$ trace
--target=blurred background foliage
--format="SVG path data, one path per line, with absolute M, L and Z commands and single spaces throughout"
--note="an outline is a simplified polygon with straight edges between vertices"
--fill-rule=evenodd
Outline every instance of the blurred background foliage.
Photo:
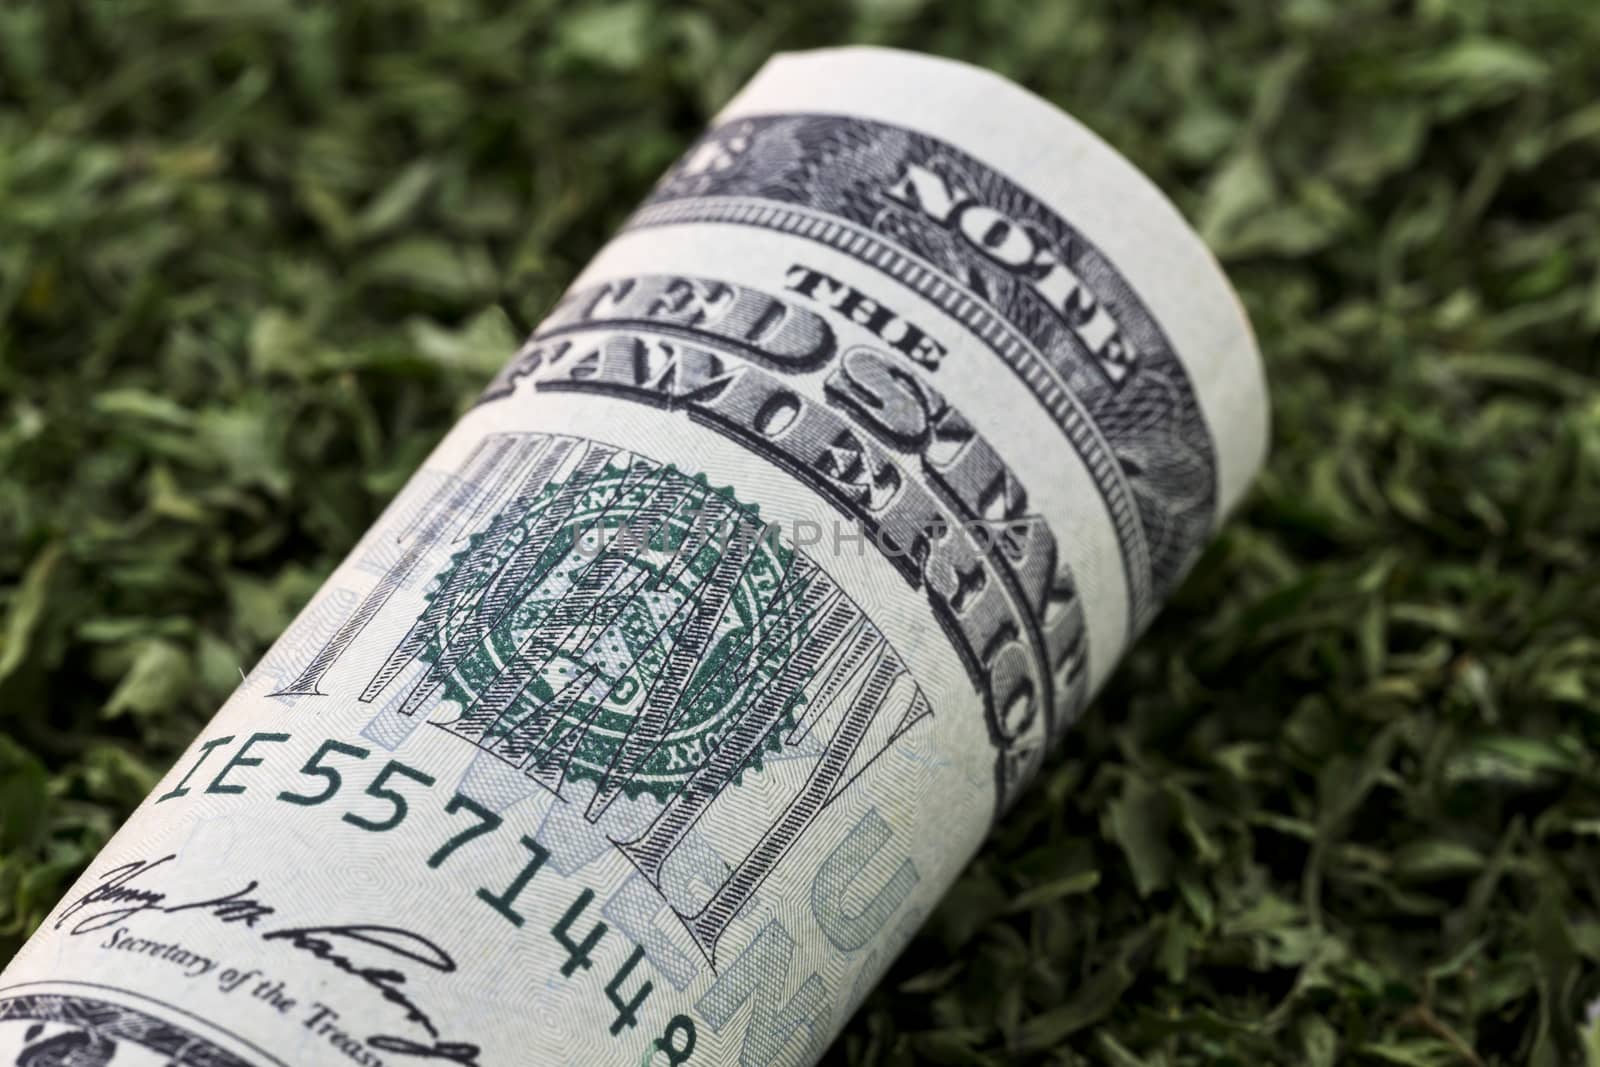
M 836 1064 L 1556 1064 L 1582 1061 L 1586 1004 L 1600 995 L 1600 581 L 1600 5 L 1588 0 L 1072 0 L 866 0 L 793 4 L 443 0 L 51 0 L 0 5 L 0 959 L 7 958 L 310 594 L 524 333 L 718 105 L 774 50 L 855 41 L 915 47 L 987 65 L 1042 93 L 1114 142 L 1176 199 L 1219 252 L 1250 308 L 1273 381 L 1275 451 L 1259 488 L 1036 786 L 829 1052 Z

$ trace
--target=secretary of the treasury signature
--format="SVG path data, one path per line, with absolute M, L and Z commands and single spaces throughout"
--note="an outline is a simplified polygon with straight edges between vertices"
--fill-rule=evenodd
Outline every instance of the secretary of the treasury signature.
M 454 959 L 440 946 L 421 934 L 395 926 L 367 924 L 305 925 L 268 922 L 278 911 L 258 894 L 259 881 L 252 880 L 234 892 L 192 900 L 174 899 L 174 892 L 156 889 L 145 883 L 151 874 L 174 863 L 175 853 L 152 860 L 134 860 L 108 869 L 88 892 L 66 904 L 54 921 L 54 928 L 76 937 L 112 928 L 146 914 L 187 915 L 255 929 L 261 941 L 287 947 L 360 982 L 401 1013 L 406 1023 L 426 1034 L 426 1040 L 395 1034 L 373 1034 L 366 1040 L 374 1049 L 477 1067 L 480 1048 L 473 1043 L 443 1039 L 431 1017 L 406 991 L 412 967 L 449 975 L 457 969 Z

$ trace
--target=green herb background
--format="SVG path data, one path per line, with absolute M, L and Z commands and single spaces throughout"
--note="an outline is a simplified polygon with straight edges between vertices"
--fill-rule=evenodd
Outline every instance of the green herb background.
M 1600 580 L 1600 5 L 1586 0 L 1225 0 L 746 3 L 362 0 L 323 5 L 277 0 L 53 0 L 0 6 L 0 960 L 10 956 L 570 279 L 708 117 L 771 51 L 856 40 L 955 55 L 1010 75 L 1076 115 L 1125 152 L 1177 200 L 1225 262 L 1257 326 L 1272 385 L 1275 449 L 1259 486 L 1044 775 L 829 1052 L 837 1064 L 1557 1064 L 1584 1061 L 1586 1002 L 1600 995 Z

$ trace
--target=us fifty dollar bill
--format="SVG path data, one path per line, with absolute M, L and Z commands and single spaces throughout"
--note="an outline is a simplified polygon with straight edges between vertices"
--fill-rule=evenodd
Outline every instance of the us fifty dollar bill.
M 476 1064 L 804 1065 L 815 1061 L 1175 586 L 1258 468 L 1267 441 L 1264 378 L 1245 316 L 1212 257 L 1154 186 L 1084 127 L 999 77 L 948 61 L 870 48 L 777 57 L 731 102 L 581 276 L 0 976 L 0 1058 L 19 1064 L 220 1067 Z

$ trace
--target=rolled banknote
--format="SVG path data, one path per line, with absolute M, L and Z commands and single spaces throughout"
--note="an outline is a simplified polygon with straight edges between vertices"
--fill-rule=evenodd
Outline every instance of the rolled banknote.
M 1026 784 L 1245 490 L 1266 447 L 1266 391 L 1245 315 L 1205 247 L 1151 183 L 1078 123 L 997 76 L 946 60 L 855 47 L 774 58 L 726 108 L 579 278 L 0 977 L 0 1061 L 31 1065 L 667 1065 L 812 1064 Z

